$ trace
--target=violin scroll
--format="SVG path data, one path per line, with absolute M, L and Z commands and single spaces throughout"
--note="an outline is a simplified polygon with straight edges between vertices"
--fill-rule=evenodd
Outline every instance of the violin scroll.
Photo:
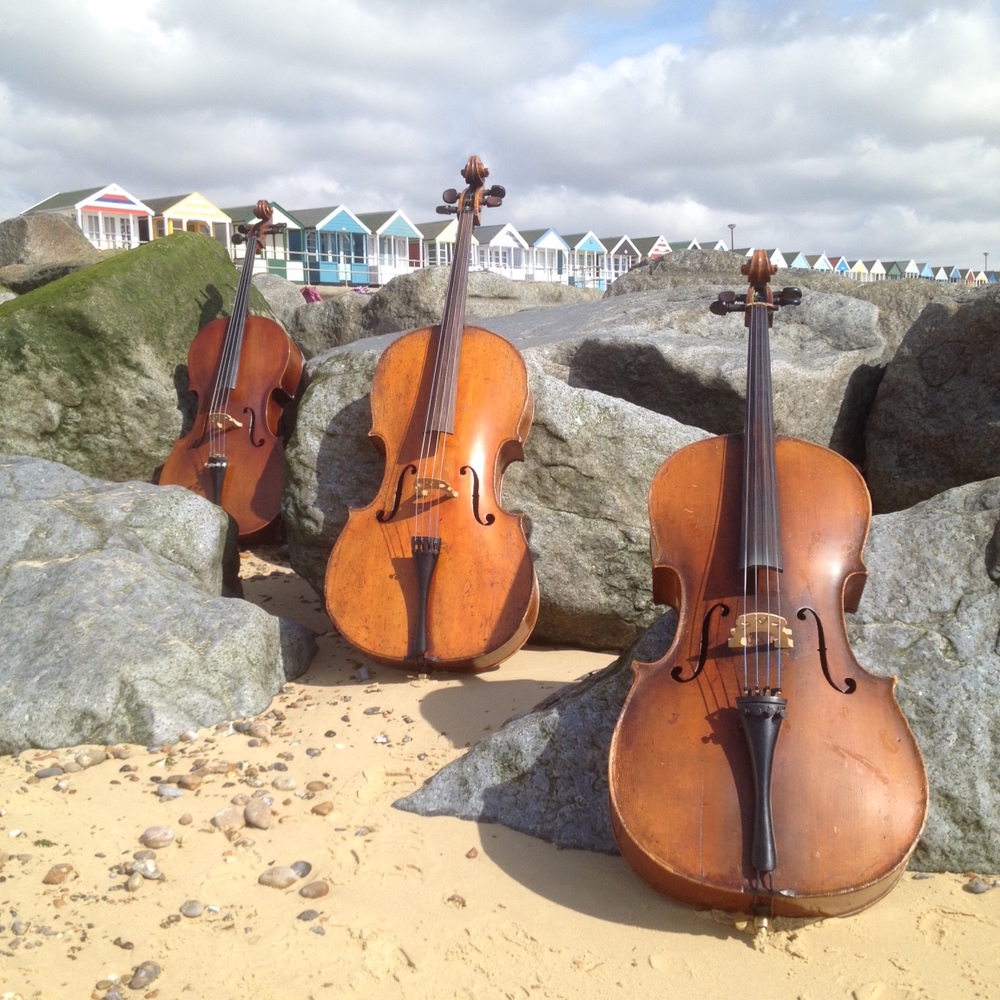
M 501 185 L 495 184 L 486 190 L 483 185 L 490 172 L 478 156 L 471 156 L 461 173 L 469 186 L 460 194 L 452 188 L 442 193 L 442 200 L 447 204 L 436 207 L 437 214 L 457 214 L 466 210 L 473 214 L 473 226 L 479 226 L 482 207 L 500 207 L 507 190 Z

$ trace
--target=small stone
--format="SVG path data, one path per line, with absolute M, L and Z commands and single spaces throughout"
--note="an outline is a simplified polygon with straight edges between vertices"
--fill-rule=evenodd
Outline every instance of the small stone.
M 201 786 L 203 779 L 200 775 L 189 773 L 180 776 L 177 781 L 178 788 L 188 790 L 195 790 Z
M 160 849 L 169 845 L 174 840 L 174 833 L 171 827 L 167 826 L 153 826 L 146 829 L 139 838 L 141 843 L 147 848 L 156 849 Z
M 310 873 L 312 869 L 312 865 L 305 861 L 297 861 L 291 865 L 292 870 L 302 879 Z
M 319 915 L 318 911 L 311 909 L 307 909 L 298 914 L 297 918 L 298 920 L 308 922 L 317 919 Z
M 380 714 L 382 710 L 379 706 L 372 706 L 365 709 L 363 714 L 368 715 L 375 715 Z
M 325 800 L 312 806 L 311 811 L 314 814 L 321 816 L 327 816 L 334 810 L 335 806 L 333 802 L 329 800 Z
M 212 825 L 223 830 L 235 830 L 243 828 L 245 824 L 243 810 L 235 806 L 228 806 L 216 812 L 211 821 Z
M 993 884 L 977 876 L 973 878 L 963 886 L 966 891 L 975 894 L 981 894 L 989 891 L 993 888 Z
M 328 787 L 328 783 L 324 781 L 315 780 L 307 783 L 306 788 L 309 791 L 315 792 L 324 790 Z
M 141 874 L 137 872 L 130 875 L 126 883 L 126 889 L 130 892 L 134 893 L 143 885 L 144 880 Z
M 65 881 L 65 880 L 73 870 L 73 865 L 66 863 L 53 865 L 43 879 L 43 884 L 52 885 L 58 885 Z
M 197 732 L 193 730 L 187 730 L 181 734 L 180 738 L 182 742 L 192 742 L 197 739 Z
M 258 720 L 251 723 L 247 731 L 250 736 L 259 739 L 267 739 L 271 734 L 271 726 L 266 722 Z
M 336 735 L 336 731 L 332 730 L 329 730 L 324 733 L 325 738 L 334 738 Z
M 272 866 L 260 875 L 258 879 L 259 884 L 275 888 L 283 889 L 293 884 L 299 877 L 298 873 L 291 867 L 287 866 Z
M 107 752 L 102 748 L 86 748 L 74 755 L 75 762 L 85 769 L 104 762 L 107 758 Z
M 246 826 L 262 830 L 266 830 L 270 828 L 272 821 L 271 802 L 270 798 L 260 798 L 249 801 L 244 809 L 244 818 Z
M 183 795 L 183 791 L 179 788 L 171 784 L 165 783 L 161 783 L 157 785 L 156 793 L 161 799 L 165 801 L 179 798 Z
M 477 848 L 474 847 L 467 851 L 465 857 L 469 859 L 475 859 L 479 857 L 479 853 Z
M 118 947 L 124 950 L 134 950 L 134 943 L 128 940 L 124 940 L 119 936 L 114 939 L 113 944 Z
M 311 747 L 306 750 L 306 755 L 313 758 L 321 755 L 322 751 L 321 749 Z
M 294 790 L 297 786 L 293 777 L 286 775 L 280 775 L 271 782 L 273 788 L 282 791 L 289 791 Z
M 201 916 L 204 911 L 204 906 L 199 900 L 188 900 L 180 906 L 180 913 L 184 916 L 190 918 L 195 918 Z
M 51 777 L 56 777 L 61 776 L 65 773 L 62 767 L 56 765 L 43 768 L 35 772 L 34 777 L 40 779 L 45 779 Z
M 329 885 L 324 881 L 319 880 L 311 882 L 304 886 L 299 890 L 299 895 L 308 899 L 316 899 L 324 897 L 329 893 Z
M 186 812 L 179 817 L 178 822 L 181 825 L 190 825 L 193 821 L 192 814 Z
M 144 989 L 159 977 L 161 970 L 159 965 L 152 961 L 147 961 L 140 964 L 135 970 L 134 974 L 128 984 L 129 988 L 135 990 Z

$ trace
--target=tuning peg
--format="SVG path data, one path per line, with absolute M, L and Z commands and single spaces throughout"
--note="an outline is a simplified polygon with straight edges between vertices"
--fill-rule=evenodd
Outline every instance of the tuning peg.
M 247 236 L 246 238 L 245 232 L 238 231 L 232 234 L 231 241 L 234 245 L 240 245 L 246 242 Z
M 436 206 L 436 213 L 446 215 L 457 214 L 457 207 L 449 205 Z
M 502 200 L 506 195 L 506 191 L 504 186 L 495 183 L 486 193 L 486 196 Z
M 460 195 L 458 191 L 453 188 L 443 191 L 442 200 L 448 204 L 454 204 L 458 202 Z
M 731 290 L 719 293 L 716 301 L 710 304 L 710 311 L 716 315 L 725 315 L 731 312 L 738 311 L 744 311 L 746 307 L 746 294 L 737 294 Z
M 488 207 L 499 207 L 502 203 L 502 197 L 495 196 L 490 194 L 484 196 L 483 202 Z
M 781 290 L 777 297 L 778 304 L 782 306 L 797 305 L 801 303 L 801 289 L 794 287 L 786 287 Z

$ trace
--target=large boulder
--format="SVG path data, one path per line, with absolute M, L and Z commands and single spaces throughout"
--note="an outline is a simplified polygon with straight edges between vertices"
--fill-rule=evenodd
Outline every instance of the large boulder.
M 179 233 L 114 256 L 0 305 L 0 380 L 5 390 L 0 400 L 0 436 L 7 451 L 59 461 L 89 475 L 111 480 L 150 479 L 169 453 L 182 428 L 182 410 L 191 411 L 186 364 L 188 349 L 199 328 L 231 310 L 239 275 L 222 246 L 207 236 Z M 263 299 L 252 288 L 250 310 L 271 315 Z
M 898 675 L 897 697 L 924 754 L 930 787 L 930 807 L 925 831 L 912 863 L 915 868 L 932 871 L 996 871 L 1000 863 L 1000 740 L 1000 702 L 995 696 L 1000 657 L 997 637 L 1000 603 L 1000 478 L 951 490 L 909 510 L 873 517 L 866 554 L 870 577 L 857 614 L 848 617 L 848 631 L 856 658 L 873 674 Z M 608 818 L 607 758 L 612 733 L 630 684 L 632 660 L 655 661 L 668 649 L 676 627 L 676 614 L 669 612 L 607 669 L 556 693 L 532 711 L 510 721 L 395 805 L 423 815 L 451 815 L 482 822 L 497 822 L 566 847 L 616 852 Z
M 41 213 L 28 215 L 22 215 L 0 222 L 0 267 L 11 265 L 40 265 L 75 259 L 91 262 L 100 258 L 100 252 L 93 246 L 74 221 L 61 215 Z
M 900 345 L 881 382 L 867 428 L 868 479 L 875 509 L 883 511 L 899 510 L 951 487 L 1000 475 L 1000 352 L 996 349 L 1000 335 L 1000 289 L 979 290 L 963 300 L 937 302 L 927 305 Z
M 664 457 L 683 445 L 707 436 L 704 432 L 598 392 L 575 388 L 541 370 L 529 357 L 529 379 L 535 398 L 534 422 L 527 440 L 525 462 L 511 464 L 505 476 L 504 506 L 527 513 L 531 528 L 531 545 L 542 598 L 534 640 L 560 642 L 601 649 L 624 647 L 655 618 L 649 583 L 647 496 L 649 482 Z M 293 567 L 321 593 L 330 550 L 347 520 L 348 510 L 370 504 L 382 480 L 383 463 L 367 435 L 371 424 L 369 392 L 380 351 L 362 342 L 354 350 L 334 352 L 316 367 L 299 410 L 296 432 L 286 453 L 286 487 L 283 506 Z
M 0 604 L 0 753 L 15 753 L 27 747 L 52 747 L 129 742 L 151 745 L 176 741 L 182 732 L 261 712 L 285 681 L 302 674 L 315 650 L 313 634 L 294 622 L 277 618 L 243 600 L 222 596 L 224 568 L 236 545 L 228 517 L 211 503 L 182 488 L 97 481 L 58 464 L 32 458 L 4 456 L 0 458 Z

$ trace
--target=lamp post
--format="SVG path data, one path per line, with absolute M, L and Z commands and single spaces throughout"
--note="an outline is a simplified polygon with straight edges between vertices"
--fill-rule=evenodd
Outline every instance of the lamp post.
M 988 258 L 989 252 L 984 252 L 984 274 L 988 269 Z
M 732 252 L 734 249 L 734 231 L 737 225 L 732 223 L 727 225 L 730 230 L 731 236 L 731 246 L 730 248 Z

